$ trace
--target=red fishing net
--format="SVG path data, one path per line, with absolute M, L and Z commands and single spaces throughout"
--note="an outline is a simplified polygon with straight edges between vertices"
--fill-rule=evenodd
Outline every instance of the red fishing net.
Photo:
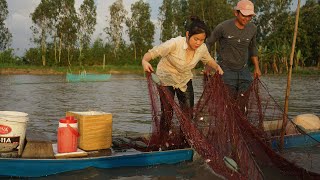
M 172 98 L 171 92 L 161 85 L 161 83 L 154 74 L 148 74 L 147 77 L 149 94 L 151 101 L 153 123 L 152 130 L 152 134 L 148 142 L 148 150 L 163 150 L 183 148 L 191 146 L 199 154 L 212 169 L 212 170 L 228 179 L 264 179 L 263 173 L 260 169 L 261 166 L 271 166 L 276 167 L 282 172 L 288 175 L 298 176 L 300 178 L 319 179 L 320 175 L 300 167 L 286 159 L 281 154 L 282 148 L 281 144 L 282 120 L 289 117 L 283 115 L 283 111 L 269 93 L 266 87 L 259 79 L 255 79 L 250 88 L 246 93 L 240 94 L 238 98 L 234 99 L 229 96 L 228 89 L 223 83 L 220 75 L 208 76 L 204 76 L 203 92 L 192 111 L 181 109 L 176 99 Z M 297 126 L 289 119 L 286 129 L 286 136 L 300 134 L 305 134 L 299 126 Z M 163 109 L 164 115 L 162 113 L 161 108 Z M 311 136 L 309 139 L 313 140 Z

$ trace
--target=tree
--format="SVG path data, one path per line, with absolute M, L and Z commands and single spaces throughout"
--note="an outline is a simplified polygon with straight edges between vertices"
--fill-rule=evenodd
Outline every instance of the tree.
M 306 66 L 311 66 L 315 65 L 319 67 L 320 67 L 320 35 L 319 37 L 320 31 L 320 26 L 318 21 L 320 18 L 320 4 L 315 2 L 314 0 L 307 0 L 305 5 L 301 8 L 301 17 L 299 23 L 300 26 L 299 31 L 299 39 L 297 39 L 297 49 L 301 49 L 301 53 Z
M 153 36 L 155 32 L 155 28 L 153 23 L 152 23 L 150 19 L 151 15 L 151 10 L 150 5 L 144 2 L 142 1 L 144 0 L 140 0 L 135 3 L 131 5 L 131 10 L 132 14 L 131 18 L 127 18 L 126 23 L 128 30 L 129 38 L 134 50 L 134 59 L 137 59 L 138 56 L 141 59 L 143 55 L 152 45 L 154 39 Z
M 90 44 L 91 39 L 91 35 L 92 35 L 95 29 L 95 25 L 97 24 L 96 19 L 97 14 L 96 11 L 96 7 L 94 3 L 94 0 L 84 0 L 82 5 L 80 6 L 79 23 L 78 31 L 79 35 L 79 47 L 80 57 L 79 55 L 80 60 L 80 64 L 82 64 L 82 50 L 83 48 L 87 48 Z
M 162 6 L 159 7 L 159 17 L 158 19 L 160 23 L 160 29 L 161 33 L 160 36 L 160 40 L 163 42 L 176 36 L 177 32 L 174 30 L 176 30 L 176 26 L 174 18 L 175 17 L 173 8 L 174 9 L 175 8 L 173 5 L 174 1 L 177 1 L 175 0 L 163 0 Z
M 62 0 L 61 7 L 59 15 L 60 16 L 57 28 L 60 41 L 59 54 L 59 59 L 60 59 L 62 48 L 62 46 L 66 48 L 67 52 L 67 63 L 70 67 L 71 66 L 71 62 L 73 55 L 72 51 L 73 51 L 76 44 L 77 38 L 77 29 L 79 21 L 76 12 L 74 5 L 75 4 L 74 0 Z
M 224 21 L 233 17 L 234 17 L 233 10 L 233 8 L 238 0 L 214 0 L 216 1 L 208 0 L 188 0 L 189 4 L 188 8 L 190 16 L 191 15 L 196 15 L 205 22 L 211 32 L 219 23 L 220 23 Z M 213 52 L 213 56 L 216 57 L 216 47 L 219 45 L 217 41 L 215 48 L 212 48 Z
M 53 0 L 53 3 L 51 3 L 51 8 L 52 10 L 50 14 L 51 14 L 50 21 L 51 19 L 51 30 L 50 32 L 52 36 L 53 34 L 54 56 L 54 63 L 57 64 L 60 62 L 60 54 L 59 57 L 59 61 L 58 58 L 57 53 L 57 49 L 58 31 L 58 26 L 60 19 L 60 13 L 62 4 L 62 0 Z
M 29 48 L 25 53 L 24 58 L 27 63 L 28 61 L 28 64 L 35 65 L 42 65 L 42 64 L 39 60 L 41 57 L 41 53 L 39 49 L 40 48 Z
M 36 44 L 40 44 L 41 50 L 41 55 L 42 65 L 46 67 L 46 43 L 48 34 L 50 30 L 52 24 L 50 20 L 51 20 L 52 5 L 52 1 L 45 0 L 41 0 L 40 4 L 38 5 L 33 13 L 31 13 L 32 22 L 36 25 L 32 26 L 31 29 L 33 31 L 34 41 Z
M 189 0 L 189 14 L 199 16 L 207 25 L 210 30 L 213 30 L 215 27 L 217 25 L 225 20 L 229 19 L 233 17 L 234 17 L 233 12 L 233 8 L 238 0 L 227 0 L 229 1 L 223 0 L 213 0 L 215 1 L 209 0 Z
M 123 25 L 125 22 L 127 11 L 124 9 L 123 2 L 122 0 L 117 0 L 109 7 L 110 13 L 110 19 L 107 19 L 107 27 L 104 29 L 109 38 L 109 43 L 110 41 L 113 45 L 114 50 L 113 51 L 115 57 L 117 57 L 117 53 L 120 47 L 121 43 L 123 43 L 123 36 L 122 38 L 123 32 Z
M 5 21 L 8 15 L 8 6 L 6 0 L 0 0 L 0 10 L 1 8 L 0 15 L 0 51 L 2 51 L 6 49 L 10 46 L 12 35 L 9 31 L 7 27 L 6 28 L 4 20 Z
M 14 50 L 11 48 L 9 48 L 1 52 L 0 53 L 0 64 L 13 64 L 17 63 L 17 59 L 14 55 Z
M 271 39 L 278 37 L 276 41 L 280 40 L 284 40 L 291 41 L 291 37 L 293 32 L 293 26 L 284 26 L 284 20 L 294 24 L 294 17 L 292 18 L 290 14 L 290 6 L 293 0 L 278 1 L 280 0 L 257 0 L 253 3 L 255 4 L 255 9 L 257 16 L 252 21 L 257 25 L 258 29 L 257 39 L 259 43 L 263 42 L 263 46 L 269 46 L 270 41 L 275 41 Z M 275 33 L 280 31 L 283 33 Z M 287 35 L 290 37 L 283 37 Z M 288 31 L 291 32 L 292 33 L 288 33 Z M 285 33 L 282 32 L 286 31 Z
M 90 57 L 88 62 L 86 62 L 90 65 L 92 65 L 96 64 L 96 62 L 102 59 L 104 55 L 105 51 L 105 50 L 104 46 L 103 41 L 102 39 L 98 37 L 93 43 L 92 47 L 89 52 L 90 53 Z

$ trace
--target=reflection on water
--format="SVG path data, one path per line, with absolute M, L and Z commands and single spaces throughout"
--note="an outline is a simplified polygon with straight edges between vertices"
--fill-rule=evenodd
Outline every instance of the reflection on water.
M 320 172 L 320 155 L 319 146 L 314 146 L 316 147 L 304 148 L 305 149 L 299 148 L 294 148 L 286 151 L 285 154 L 284 154 L 287 159 L 294 161 L 300 166 L 301 166 L 310 171 L 315 172 Z
M 64 173 L 57 175 L 53 175 L 46 177 L 37 179 L 41 180 L 72 179 L 105 179 L 112 180 L 110 179 L 125 180 L 160 180 L 173 180 L 192 179 L 205 180 L 217 180 L 222 179 L 215 176 L 209 168 L 201 161 L 195 161 L 191 162 L 187 162 L 174 165 L 166 165 L 147 167 L 132 167 L 112 169 L 108 169 L 88 168 L 84 171 L 82 170 Z
M 150 108 L 149 103 L 146 85 L 144 78 L 140 76 L 118 76 L 114 75 L 110 81 L 106 82 L 67 83 L 65 83 L 65 76 L 36 76 L 21 75 L 17 76 L 1 76 L 0 82 L 5 85 L 0 87 L 1 95 L 0 109 L 5 110 L 12 110 L 25 112 L 29 114 L 30 121 L 27 128 L 41 130 L 48 132 L 50 136 L 54 141 L 56 138 L 56 130 L 59 119 L 63 117 L 67 111 L 86 111 L 91 110 L 109 112 L 113 114 L 113 134 L 130 133 L 148 133 L 150 130 L 150 113 L 148 113 Z
M 300 114 L 309 113 L 315 114 L 319 116 L 320 114 L 320 76 L 298 76 L 296 75 L 292 77 L 290 89 L 289 102 L 289 115 L 293 117 Z M 266 76 L 261 79 L 265 83 L 269 90 L 270 94 L 274 97 L 281 107 L 285 106 L 284 105 L 285 97 L 287 85 L 287 76 Z
M 91 110 L 108 112 L 113 114 L 113 135 L 135 135 L 149 133 L 151 130 L 151 122 L 150 105 L 146 81 L 143 76 L 135 75 L 113 75 L 109 82 L 102 82 L 70 83 L 65 83 L 65 76 L 59 75 L 38 76 L 34 75 L 0 75 L 0 110 L 17 111 L 25 112 L 29 114 L 28 129 L 46 132 L 52 140 L 56 140 L 56 133 L 59 119 L 65 116 L 66 111 L 86 111 Z M 174 179 L 202 179 L 213 178 L 212 172 L 206 168 L 204 164 L 193 162 L 172 166 L 161 166 L 149 168 L 126 168 L 114 170 L 104 170 L 92 168 L 84 171 L 78 171 L 61 175 L 53 176 L 51 178 L 76 177 L 81 177 L 85 179 L 91 179 L 107 177 L 107 179 L 121 179 L 129 177 L 132 179 L 157 179 L 174 177 Z M 305 77 L 292 77 L 291 90 L 289 101 L 289 115 L 292 117 L 299 114 L 306 113 L 312 113 L 320 116 L 320 95 L 319 91 L 320 83 L 320 77 L 309 76 Z M 271 94 L 278 102 L 283 107 L 286 87 L 286 77 L 272 76 L 266 76 L 261 78 L 268 88 Z M 195 87 L 196 99 L 200 96 L 201 88 L 201 77 L 196 77 L 193 82 Z M 119 172 L 115 176 L 110 172 Z M 168 175 L 160 173 L 169 173 Z

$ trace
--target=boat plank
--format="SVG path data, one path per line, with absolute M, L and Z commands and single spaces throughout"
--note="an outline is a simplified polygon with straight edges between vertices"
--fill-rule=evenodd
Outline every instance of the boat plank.
M 43 132 L 35 131 L 27 131 L 26 134 L 26 144 L 23 152 L 21 156 L 22 158 L 41 159 L 39 158 L 55 159 L 51 141 Z

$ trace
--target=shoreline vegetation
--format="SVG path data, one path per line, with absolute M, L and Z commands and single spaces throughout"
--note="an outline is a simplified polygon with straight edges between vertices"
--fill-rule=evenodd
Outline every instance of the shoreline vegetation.
M 12 66 L 0 67 L 0 75 L 23 75 L 27 74 L 32 75 L 61 75 L 69 73 L 79 74 L 82 72 L 98 74 L 144 74 L 142 67 L 133 65 L 127 66 L 128 65 L 124 66 L 90 66 L 82 67 L 78 66 L 78 67 L 52 67 L 30 66 Z
M 62 75 L 67 73 L 67 72 L 71 73 L 78 74 L 84 71 L 87 73 L 102 74 L 139 74 L 143 75 L 144 73 L 142 67 L 138 65 L 133 65 L 115 66 L 109 65 L 104 67 L 100 66 L 72 67 L 71 68 L 67 67 L 52 67 L 30 66 L 18 66 L 14 65 L 12 66 L 0 66 L 0 75 Z M 316 67 L 311 67 L 295 70 L 293 70 L 293 74 L 298 75 L 320 75 L 320 69 Z M 280 76 L 285 75 L 287 73 L 277 74 L 270 72 L 262 75 L 278 75 Z M 200 68 L 195 70 L 196 73 L 201 73 L 202 68 Z

